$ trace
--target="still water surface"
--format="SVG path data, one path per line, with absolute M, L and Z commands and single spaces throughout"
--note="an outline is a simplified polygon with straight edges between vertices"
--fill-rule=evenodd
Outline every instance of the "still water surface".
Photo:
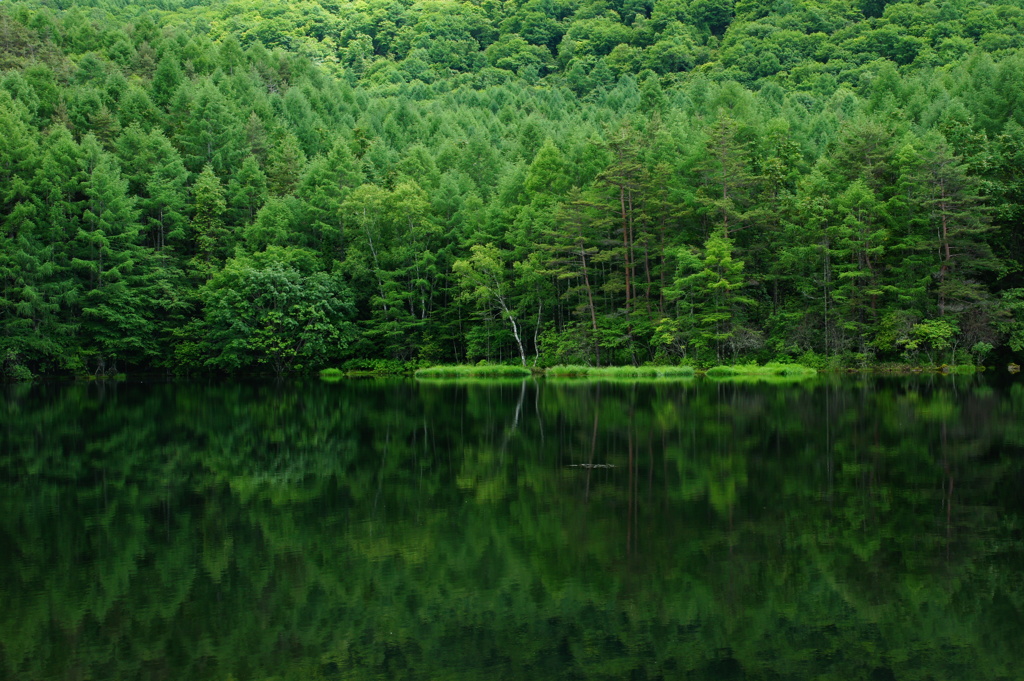
M 805 383 L 449 383 L 402 381 L 81 384 L 6 387 L 0 436 L 0 679 L 235 679 L 711 679 L 1020 680 L 1024 666 L 1024 380 L 933 377 L 816 379 Z

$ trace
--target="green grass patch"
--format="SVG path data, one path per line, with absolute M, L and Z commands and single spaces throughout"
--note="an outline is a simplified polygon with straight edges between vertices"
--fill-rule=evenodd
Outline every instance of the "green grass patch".
M 466 377 L 416 377 L 420 388 L 424 390 L 430 390 L 447 386 L 456 386 L 469 389 L 477 388 L 510 387 L 519 388 L 523 383 L 526 377 L 520 376 L 470 376 Z
M 324 368 L 319 373 L 320 378 L 339 378 L 343 377 L 346 373 L 342 370 L 337 368 Z
M 319 377 L 323 382 L 334 383 L 339 382 L 345 378 L 346 374 L 343 370 L 336 368 L 325 368 L 318 373 Z
M 574 386 L 582 389 L 599 383 L 606 385 L 613 384 L 620 384 L 626 386 L 635 386 L 639 385 L 652 386 L 658 385 L 671 386 L 679 386 L 684 383 L 691 383 L 695 380 L 695 376 L 651 377 L 630 377 L 596 376 L 581 377 L 577 376 L 569 377 L 559 377 L 546 377 L 545 380 L 549 385 Z
M 769 363 L 764 365 L 723 365 L 712 367 L 705 372 L 707 376 L 717 378 L 744 377 L 783 377 L 800 378 L 814 376 L 818 373 L 816 369 L 797 364 Z
M 592 369 L 592 367 L 577 365 L 558 365 L 545 369 L 544 374 L 547 377 L 586 377 Z
M 519 366 L 499 365 L 455 365 L 451 366 L 436 366 L 419 369 L 415 373 L 416 378 L 475 378 L 479 377 L 502 378 L 527 378 L 531 376 L 531 371 L 527 368 Z
M 984 366 L 980 368 L 974 365 L 943 365 L 937 368 L 940 373 L 950 374 L 967 375 L 976 373 L 984 370 Z
M 638 366 L 592 367 L 573 365 L 558 365 L 545 370 L 545 376 L 552 378 L 622 379 L 688 378 L 694 376 L 694 369 L 689 366 Z

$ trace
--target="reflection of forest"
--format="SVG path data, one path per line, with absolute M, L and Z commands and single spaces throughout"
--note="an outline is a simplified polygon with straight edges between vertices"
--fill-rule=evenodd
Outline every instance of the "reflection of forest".
M 1024 506 L 1018 493 L 1024 480 L 1024 388 L 990 386 L 977 378 L 930 377 L 919 379 L 819 381 L 803 386 L 743 386 L 696 381 L 677 384 L 423 384 L 373 381 L 335 384 L 131 385 L 15 388 L 7 394 L 0 444 L 0 674 L 2 679 L 367 679 L 371 678 L 1020 679 L 1020 640 L 1024 640 Z M 614 468 L 570 468 L 573 463 L 614 464 Z

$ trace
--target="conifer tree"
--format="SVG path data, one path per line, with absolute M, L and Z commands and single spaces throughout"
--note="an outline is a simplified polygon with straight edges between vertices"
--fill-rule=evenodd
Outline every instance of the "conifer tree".
M 82 142 L 88 156 L 88 179 L 83 185 L 84 202 L 81 226 L 71 246 L 71 266 L 80 281 L 82 310 L 81 337 L 84 358 L 90 370 L 102 375 L 123 368 L 118 362 L 145 363 L 156 354 L 156 340 L 151 308 L 145 296 L 148 263 L 140 244 L 140 229 L 134 198 L 128 195 L 128 182 L 121 177 L 114 158 L 101 151 L 98 140 L 90 136 Z
M 267 178 L 255 156 L 250 155 L 245 158 L 240 167 L 232 176 L 229 182 L 228 191 L 229 222 L 234 226 L 243 227 L 251 224 L 268 197 Z
M 208 279 L 231 252 L 233 243 L 223 221 L 226 205 L 224 190 L 211 165 L 207 165 L 199 175 L 192 188 L 194 211 L 192 221 L 191 248 L 187 249 L 187 254 L 192 255 L 191 268 L 203 280 Z
M 745 310 L 755 302 L 744 293 L 744 261 L 735 259 L 733 242 L 725 233 L 725 225 L 719 225 L 707 239 L 699 256 L 685 251 L 678 254 L 679 270 L 669 292 L 669 299 L 685 302 L 685 307 L 679 310 L 680 320 L 679 328 L 689 335 L 699 357 L 708 351 L 719 361 L 756 348 L 758 341 L 757 334 L 745 324 Z

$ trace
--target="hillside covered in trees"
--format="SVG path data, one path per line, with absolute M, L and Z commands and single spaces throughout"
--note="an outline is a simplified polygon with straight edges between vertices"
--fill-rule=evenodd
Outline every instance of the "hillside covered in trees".
M 709 363 L 790 358 L 813 364 L 980 362 L 1024 346 L 1024 2 L 801 0 L 421 0 L 154 2 L 39 0 L 0 3 L 0 376 L 140 371 L 286 371 L 361 363 L 504 361 L 546 364 Z

